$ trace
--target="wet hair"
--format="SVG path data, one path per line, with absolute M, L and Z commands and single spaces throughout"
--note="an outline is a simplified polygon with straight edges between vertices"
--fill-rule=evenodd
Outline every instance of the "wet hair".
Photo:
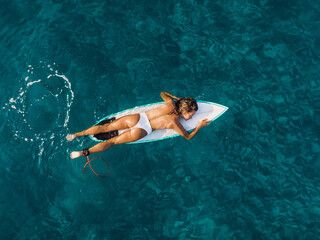
M 188 97 L 177 101 L 176 103 L 175 101 L 175 109 L 172 110 L 171 114 L 174 114 L 178 115 L 187 112 L 197 111 L 198 110 L 198 106 L 196 100 L 192 98 Z

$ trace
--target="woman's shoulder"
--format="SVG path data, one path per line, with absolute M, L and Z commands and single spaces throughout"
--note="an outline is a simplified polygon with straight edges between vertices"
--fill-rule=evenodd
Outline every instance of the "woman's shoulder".
M 179 121 L 179 117 L 180 118 L 178 115 L 174 114 L 169 114 L 167 115 L 169 120 L 174 122 Z
M 166 102 L 164 103 L 157 108 L 158 109 L 164 113 L 166 114 L 167 112 L 171 112 L 174 108 L 175 107 L 174 102 L 170 103 L 172 102 Z

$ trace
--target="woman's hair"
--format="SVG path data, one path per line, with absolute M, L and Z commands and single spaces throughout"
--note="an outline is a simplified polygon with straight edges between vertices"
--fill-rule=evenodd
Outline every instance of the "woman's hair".
M 192 98 L 188 97 L 177 101 L 176 103 L 175 101 L 175 109 L 172 110 L 171 114 L 175 114 L 178 115 L 185 112 L 189 112 L 196 111 L 198 110 L 198 106 L 196 100 Z

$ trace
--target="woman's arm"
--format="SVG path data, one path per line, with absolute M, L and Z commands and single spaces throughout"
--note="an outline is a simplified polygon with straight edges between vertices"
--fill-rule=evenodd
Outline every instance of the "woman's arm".
M 207 121 L 207 119 L 204 119 L 200 121 L 195 129 L 190 133 L 184 129 L 184 128 L 180 122 L 179 119 L 177 119 L 174 124 L 174 128 L 180 135 L 188 140 L 191 140 L 197 133 L 202 127 L 207 126 L 210 124 L 210 121 Z
M 167 102 L 174 99 L 179 100 L 181 100 L 181 98 L 176 97 L 171 94 L 168 93 L 163 91 L 160 95 L 162 99 L 166 102 Z

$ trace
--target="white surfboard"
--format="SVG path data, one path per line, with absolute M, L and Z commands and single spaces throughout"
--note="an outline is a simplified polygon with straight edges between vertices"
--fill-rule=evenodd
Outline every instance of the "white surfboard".
M 198 106 L 198 110 L 195 115 L 191 119 L 187 121 L 180 117 L 180 122 L 187 131 L 193 130 L 198 125 L 199 121 L 205 118 L 211 122 L 215 120 L 228 110 L 228 107 L 218 104 L 206 101 L 197 101 Z M 141 139 L 134 142 L 128 144 L 142 143 L 160 140 L 166 139 L 178 136 L 180 136 L 175 129 L 162 129 L 160 130 L 155 130 L 150 134 Z M 100 120 L 97 124 L 102 121 L 114 117 L 117 119 L 124 116 L 132 114 L 141 113 L 146 112 L 159 106 L 165 102 L 158 102 L 160 103 L 155 103 L 141 106 L 130 109 L 113 114 L 109 115 L 106 117 Z M 92 135 L 91 134 L 90 138 L 95 141 L 102 142 L 102 140 L 99 140 Z M 123 130 L 119 130 L 119 135 L 124 132 L 128 130 L 127 128 Z

